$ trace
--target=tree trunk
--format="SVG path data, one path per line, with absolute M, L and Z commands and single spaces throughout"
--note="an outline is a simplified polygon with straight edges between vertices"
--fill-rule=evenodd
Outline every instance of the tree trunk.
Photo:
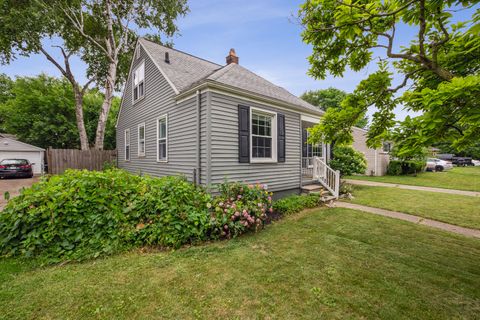
M 75 103 L 76 117 L 76 121 L 79 134 L 80 142 L 80 146 L 81 150 L 88 150 L 89 148 L 89 144 L 87 135 L 84 122 L 83 109 L 83 94 L 80 90 L 79 88 L 74 88 Z
M 95 145 L 95 149 L 103 150 L 104 146 L 104 140 L 106 125 L 108 117 L 112 102 L 115 85 L 117 76 L 116 77 L 117 67 L 117 61 L 110 63 L 109 67 L 105 86 L 104 99 L 98 121 L 96 134 Z

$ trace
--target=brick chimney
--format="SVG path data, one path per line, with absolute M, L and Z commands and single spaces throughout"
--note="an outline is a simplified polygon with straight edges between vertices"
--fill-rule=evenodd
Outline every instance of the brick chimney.
M 230 49 L 229 55 L 226 57 L 226 61 L 227 65 L 228 65 L 232 63 L 238 64 L 239 62 L 239 58 L 236 54 L 234 48 Z

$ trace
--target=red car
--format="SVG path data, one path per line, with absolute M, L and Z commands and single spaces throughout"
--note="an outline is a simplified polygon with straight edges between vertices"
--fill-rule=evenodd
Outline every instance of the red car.
M 0 163 L 0 178 L 13 177 L 26 177 L 30 178 L 34 176 L 33 175 L 32 164 L 28 160 L 24 159 L 3 159 Z

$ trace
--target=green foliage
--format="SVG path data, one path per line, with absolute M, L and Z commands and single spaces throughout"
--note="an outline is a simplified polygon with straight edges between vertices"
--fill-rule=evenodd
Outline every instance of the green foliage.
M 308 195 L 294 195 L 283 198 L 274 202 L 273 209 L 277 212 L 283 215 L 288 215 L 302 211 L 303 209 L 316 207 L 320 205 L 320 196 L 316 194 L 312 194 Z
M 335 170 L 339 170 L 342 176 L 348 175 L 359 174 L 364 174 L 367 168 L 365 156 L 361 153 L 349 146 L 341 146 L 335 145 L 333 152 L 334 156 L 330 161 L 329 165 Z
M 79 260 L 109 254 L 140 245 L 157 245 L 177 247 L 186 243 L 191 243 L 205 239 L 210 225 L 207 203 L 211 201 L 211 196 L 180 177 L 153 178 L 136 176 L 121 170 L 109 170 L 101 172 L 67 170 L 64 174 L 45 178 L 31 188 L 23 190 L 19 196 L 9 201 L 0 216 L 0 253 L 4 255 L 42 256 L 52 262 L 64 260 Z
M 250 185 L 236 182 L 232 183 L 225 182 L 218 186 L 220 195 L 214 198 L 212 213 L 215 223 L 215 228 L 212 235 L 216 237 L 227 238 L 235 237 L 250 230 L 257 231 L 262 228 L 269 212 L 272 212 L 272 193 L 269 193 L 262 184 Z
M 341 102 L 347 97 L 347 93 L 344 91 L 336 88 L 330 87 L 331 88 L 316 90 L 311 90 L 303 93 L 300 97 L 304 100 L 324 111 L 326 111 L 331 108 L 338 110 L 342 109 L 341 108 Z M 356 122 L 355 126 L 362 128 L 366 127 L 368 123 L 368 118 L 369 117 L 365 116 Z
M 359 2 L 328 0 L 306 1 L 300 10 L 300 18 L 305 29 L 302 35 L 305 42 L 313 46 L 313 53 L 309 58 L 311 67 L 309 72 L 313 77 L 324 79 L 327 75 L 342 76 L 346 70 L 361 71 L 378 58 L 378 69 L 361 82 L 353 93 L 343 100 L 341 109 L 328 109 L 319 126 L 314 129 L 316 138 L 329 142 L 349 143 L 352 139 L 351 128 L 365 113 L 370 106 L 376 108 L 369 130 L 367 144 L 371 147 L 379 147 L 388 131 L 396 125 L 394 107 L 401 103 L 408 110 L 423 114 L 399 124 L 409 131 L 410 139 L 406 139 L 399 153 L 410 154 L 412 149 L 418 149 L 448 138 L 459 151 L 468 147 L 480 139 L 479 89 L 480 51 L 480 8 L 472 7 L 477 1 L 453 2 L 444 0 L 431 2 L 418 0 L 408 1 L 390 1 L 370 0 Z M 406 23 L 415 35 L 408 45 L 399 46 L 399 28 L 403 28 Z M 393 74 L 401 78 L 393 87 Z M 401 97 L 397 93 L 403 88 L 408 88 Z
M 401 175 L 416 174 L 423 171 L 425 168 L 426 162 L 421 160 L 391 160 L 388 165 L 387 170 L 387 175 L 392 175 L 396 176 Z
M 66 79 L 59 79 L 42 74 L 36 77 L 19 77 L 11 83 L 8 96 L 4 103 L 0 103 L 0 111 L 3 131 L 14 134 L 22 141 L 44 148 L 52 147 L 57 148 L 78 148 L 80 143 L 75 116 L 75 103 L 71 85 Z M 89 90 L 84 97 L 84 118 L 88 137 L 92 145 L 94 141 L 99 112 L 103 101 L 103 95 L 97 90 Z M 111 115 L 107 121 L 105 149 L 115 149 L 116 142 L 115 133 L 115 121 L 119 109 L 120 99 L 115 97 L 112 104 Z

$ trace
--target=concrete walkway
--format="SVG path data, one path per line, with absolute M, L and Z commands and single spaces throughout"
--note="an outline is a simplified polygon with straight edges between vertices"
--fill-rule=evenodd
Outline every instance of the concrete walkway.
M 480 238 L 480 230 L 472 229 L 449 224 L 417 216 L 394 211 L 387 210 L 383 209 L 360 205 L 351 203 L 338 201 L 335 204 L 336 207 L 346 208 L 351 209 L 358 210 L 383 216 L 389 217 L 411 222 L 418 224 L 426 225 L 431 227 L 471 237 Z
M 459 190 L 453 189 L 449 189 L 430 187 L 419 186 L 396 184 L 362 180 L 344 179 L 344 181 L 350 184 L 357 185 L 369 186 L 390 187 L 413 190 L 425 191 L 443 193 L 461 195 L 469 196 L 480 197 L 480 192 Z

